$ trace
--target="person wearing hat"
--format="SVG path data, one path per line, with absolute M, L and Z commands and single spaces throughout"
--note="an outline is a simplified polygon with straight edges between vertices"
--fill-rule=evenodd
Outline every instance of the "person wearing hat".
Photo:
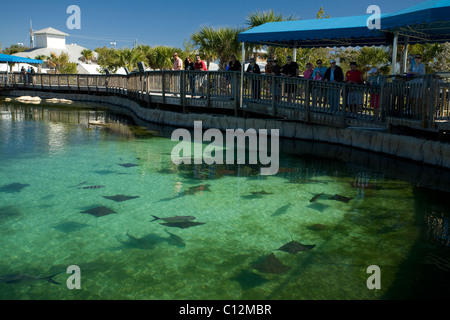
M 297 78 L 299 75 L 299 68 L 297 63 L 293 61 L 291 56 L 287 56 L 286 61 L 286 63 L 282 68 L 281 72 L 284 76 Z M 297 88 L 296 84 L 286 84 L 285 87 L 285 93 L 287 93 L 288 97 L 288 103 L 292 103 L 294 100 L 296 94 L 296 90 Z
M 369 85 L 373 87 L 377 88 L 381 87 L 383 79 L 383 77 L 379 73 L 377 69 L 378 68 L 372 67 L 368 72 L 369 77 L 368 78 L 366 82 Z M 375 117 L 378 118 L 379 114 L 379 110 L 380 94 L 378 93 L 371 93 L 371 107 L 373 111 Z

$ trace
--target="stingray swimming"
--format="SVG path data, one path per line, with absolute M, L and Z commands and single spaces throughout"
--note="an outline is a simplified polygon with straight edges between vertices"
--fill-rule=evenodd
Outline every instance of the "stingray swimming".
M 277 249 L 278 250 L 286 252 L 293 254 L 295 254 L 301 251 L 308 251 L 314 248 L 317 245 L 304 245 L 294 240 L 290 242 Z
M 328 198 L 330 200 L 334 200 L 347 203 L 353 199 L 353 198 L 343 196 L 336 194 L 335 195 Z
M 102 206 L 100 207 L 98 207 L 83 211 L 81 213 L 89 214 L 95 216 L 96 218 L 106 216 L 110 214 L 116 213 L 115 211 L 106 207 Z
M 178 216 L 162 218 L 152 215 L 155 218 L 149 222 L 152 222 L 158 220 L 162 220 L 166 222 L 173 222 L 171 223 L 178 222 L 182 222 L 191 221 L 196 219 L 196 217 L 192 216 Z
M 11 184 L 5 185 L 0 187 L 0 192 L 9 193 L 17 193 L 19 192 L 26 187 L 30 186 L 29 184 L 13 183 Z
M 263 273 L 267 273 L 280 274 L 284 273 L 291 269 L 291 267 L 284 265 L 281 261 L 277 259 L 273 253 L 272 253 L 261 260 L 252 265 L 252 267 Z
M 134 199 L 139 198 L 139 196 L 132 196 L 120 195 L 117 195 L 113 196 L 103 196 L 104 198 L 118 202 L 122 202 Z

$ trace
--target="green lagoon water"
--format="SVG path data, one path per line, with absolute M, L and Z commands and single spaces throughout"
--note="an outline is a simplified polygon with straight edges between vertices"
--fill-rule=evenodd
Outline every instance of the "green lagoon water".
M 205 299 L 358 299 L 449 298 L 448 289 L 450 274 L 449 241 L 449 193 L 424 188 L 407 178 L 393 177 L 365 166 L 315 156 L 303 157 L 281 153 L 281 171 L 275 176 L 260 176 L 258 167 L 250 165 L 173 165 L 170 154 L 177 142 L 170 141 L 170 129 L 139 127 L 131 120 L 95 106 L 27 105 L 0 101 L 0 299 Z M 153 217 L 193 216 L 204 224 L 185 228 L 164 225 L 162 220 L 152 221 Z M 268 273 L 254 268 L 272 253 L 286 267 L 278 273 Z M 69 276 L 65 271 L 72 264 L 81 268 L 81 290 L 69 290 L 65 284 Z M 369 275 L 366 268 L 375 264 L 381 269 L 381 290 L 369 290 L 366 283 Z M 56 273 L 54 278 L 61 286 L 42 280 L 9 282 L 10 273 L 46 277 Z M 276 249 L 294 240 L 314 248 L 293 254 Z M 81 212 L 98 207 L 106 207 L 116 212 L 99 217 Z M 137 198 L 116 202 L 103 196 L 124 195 Z M 352 199 L 347 202 L 330 199 L 335 193 Z M 314 201 L 309 201 L 317 194 L 323 194 Z

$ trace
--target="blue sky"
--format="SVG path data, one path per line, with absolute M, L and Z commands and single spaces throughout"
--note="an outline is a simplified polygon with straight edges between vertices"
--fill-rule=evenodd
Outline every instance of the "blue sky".
M 203 25 L 239 27 L 245 26 L 245 17 L 252 12 L 273 9 L 276 13 L 288 16 L 293 14 L 302 19 L 314 19 L 321 5 L 326 13 L 333 17 L 365 15 L 368 5 L 378 5 L 383 13 L 389 13 L 412 6 L 425 0 L 362 0 L 358 1 L 350 0 L 256 0 L 198 1 L 160 0 L 156 1 L 116 0 L 69 0 L 24 0 L 20 1 L 1 1 L 0 40 L 3 49 L 13 44 L 22 43 L 29 45 L 29 37 L 30 19 L 34 30 L 52 27 L 69 34 L 67 43 L 75 43 L 93 49 L 104 46 L 110 47 L 113 40 L 117 43 L 116 48 L 132 47 L 136 38 L 139 44 L 182 47 L 184 40 Z M 70 5 L 78 5 L 81 10 L 81 30 L 71 30 L 67 29 L 67 21 L 70 15 L 65 12 Z

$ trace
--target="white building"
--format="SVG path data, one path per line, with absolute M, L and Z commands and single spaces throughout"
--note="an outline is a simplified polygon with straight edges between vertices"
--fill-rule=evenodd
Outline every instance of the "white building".
M 66 37 L 70 35 L 50 27 L 45 29 L 34 32 L 34 46 L 29 50 L 15 54 L 13 55 L 33 59 L 40 55 L 44 55 L 50 57 L 52 53 L 56 54 L 58 56 L 64 53 L 68 54 L 70 63 L 71 62 L 77 63 L 77 69 L 79 74 L 99 74 L 98 70 L 100 67 L 96 64 L 91 62 L 83 63 L 80 59 L 82 56 L 82 51 L 87 48 L 74 44 L 66 45 Z M 93 52 L 94 58 L 98 59 L 98 53 Z M 49 69 L 43 68 L 41 72 L 46 73 Z M 86 65 L 91 65 L 90 67 L 86 67 Z

